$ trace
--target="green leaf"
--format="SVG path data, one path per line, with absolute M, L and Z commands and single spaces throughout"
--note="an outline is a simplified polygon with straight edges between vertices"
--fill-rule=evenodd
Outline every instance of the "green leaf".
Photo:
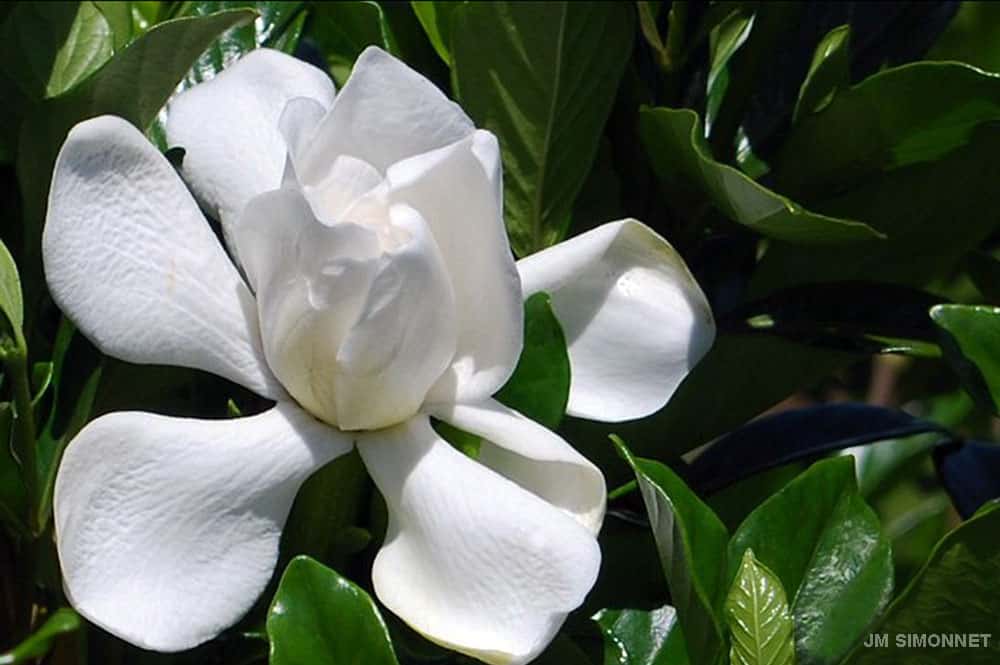
M 776 179 L 782 189 L 796 193 L 834 192 L 867 182 L 875 173 L 935 160 L 973 141 L 974 128 L 985 122 L 1000 119 L 1000 77 L 957 63 L 917 62 L 877 73 L 853 87 L 841 91 L 821 112 L 804 116 L 792 129 L 772 164 Z
M 793 665 L 795 661 L 792 619 L 784 589 L 776 576 L 755 558 L 752 549 L 747 549 L 725 603 L 727 621 L 732 637 L 730 659 L 731 665 Z
M 111 26 L 93 2 L 21 2 L 16 4 L 4 24 L 3 33 L 2 63 L 9 75 L 20 85 L 23 92 L 31 99 L 54 97 L 67 91 L 98 69 L 113 55 L 115 41 Z
M 38 630 L 11 651 L 0 654 L 0 665 L 13 665 L 32 662 L 46 655 L 52 647 L 53 642 L 61 635 L 79 630 L 83 623 L 78 615 L 70 608 L 61 608 L 51 615 Z
M 201 17 L 178 18 L 158 24 L 131 43 L 79 85 L 57 97 L 44 101 L 28 113 L 21 129 L 17 169 L 24 204 L 25 240 L 24 283 L 38 290 L 44 283 L 41 270 L 40 241 L 50 180 L 56 156 L 69 130 L 80 121 L 103 114 L 119 115 L 141 129 L 148 127 L 171 94 L 199 56 L 219 34 L 236 25 L 252 21 L 255 14 L 248 10 L 234 10 Z M 25 293 L 27 303 L 35 303 L 39 293 Z
M 957 60 L 993 72 L 1000 72 L 1000 5 L 993 1 L 973 0 L 962 1 L 957 13 L 926 56 L 929 60 Z
M 859 222 L 817 214 L 766 188 L 735 168 L 712 159 L 704 142 L 700 120 L 695 112 L 687 109 L 643 108 L 640 114 L 640 134 L 655 171 L 668 192 L 694 193 L 696 198 L 709 203 L 730 219 L 767 236 L 796 243 L 842 243 L 854 240 L 879 237 L 874 230 Z
M 572 207 L 593 162 L 633 40 L 633 12 L 626 3 L 590 2 L 552 2 L 542 3 L 492 2 L 466 3 L 453 10 L 452 31 L 453 80 L 458 100 L 476 123 L 498 135 L 504 164 L 504 198 L 507 227 L 515 253 L 523 257 L 564 239 L 569 227 Z
M 673 607 L 667 605 L 650 611 L 631 609 L 603 609 L 593 617 L 599 625 L 604 639 L 604 665 L 688 665 L 689 661 L 683 636 L 677 621 L 677 612 Z
M 22 332 L 23 322 L 23 298 L 21 290 L 21 282 L 17 267 L 9 251 L 2 241 L 0 241 L 0 314 L 9 326 L 16 342 L 23 349 L 24 344 Z
M 878 624 L 872 630 L 873 635 L 887 635 L 888 648 L 858 646 L 845 662 L 851 665 L 893 665 L 904 662 L 962 663 L 966 665 L 985 665 L 1000 662 L 1000 642 L 997 638 L 997 618 L 1000 614 L 1000 595 L 996 591 L 996 580 L 1000 578 L 1000 550 L 997 546 L 997 534 L 1000 530 L 1000 504 L 994 501 L 980 509 L 975 515 L 948 534 L 936 545 L 923 567 L 890 606 Z M 932 635 L 960 634 L 964 636 L 989 634 L 988 646 L 979 638 L 978 647 L 907 648 L 898 646 L 897 640 Z
M 972 397 L 995 413 L 1000 413 L 1000 308 L 984 306 L 938 305 L 930 310 L 931 319 L 942 329 L 942 344 L 947 360 L 963 381 L 963 385 Z
M 499 401 L 553 430 L 557 428 L 565 412 L 570 386 L 570 364 L 565 337 L 558 320 L 552 309 L 549 294 L 537 292 L 525 301 L 524 332 L 524 345 L 514 373 L 496 396 Z
M 43 533 L 51 516 L 55 480 L 61 458 L 67 444 L 83 427 L 89 419 L 101 377 L 103 364 L 101 359 L 90 365 L 80 362 L 82 354 L 70 353 L 76 332 L 72 324 L 64 317 L 60 323 L 53 349 L 51 377 L 52 407 L 38 435 L 36 450 L 39 495 L 38 505 L 34 507 L 32 529 L 35 534 Z M 71 372 L 67 372 L 67 363 L 72 359 L 76 365 Z
M 817 45 L 808 73 L 800 89 L 798 98 L 794 111 L 793 117 L 796 121 L 805 114 L 819 111 L 832 101 L 833 97 L 840 88 L 850 84 L 850 25 L 842 25 L 831 30 Z
M 30 534 L 23 518 L 27 513 L 27 503 L 26 489 L 21 478 L 21 468 L 13 454 L 10 443 L 13 423 L 13 411 L 10 402 L 0 402 L 0 523 L 4 524 L 10 534 L 18 536 L 24 536 Z
M 411 2 L 413 10 L 432 45 L 437 53 L 445 63 L 451 66 L 452 60 L 450 49 L 451 39 L 451 28 L 452 14 L 455 8 L 459 6 L 460 2 L 450 1 L 436 1 L 423 0 Z
M 634 471 L 647 511 L 662 565 L 681 626 L 688 652 L 693 663 L 715 663 L 723 652 L 722 603 L 726 588 L 726 545 L 729 535 L 719 519 L 668 467 L 656 461 L 634 457 L 619 437 L 612 436 L 620 454 Z
M 735 53 L 746 41 L 753 26 L 753 13 L 737 9 L 727 14 L 710 31 L 709 39 L 710 45 L 709 71 L 706 83 L 706 113 L 707 123 L 710 128 L 718 113 L 719 107 L 725 95 L 729 79 L 727 66 Z
M 381 6 L 377 2 L 364 1 L 316 3 L 309 35 L 317 42 L 326 57 L 330 71 L 338 85 L 342 86 L 346 81 L 360 53 L 370 45 L 375 45 L 395 55 L 399 55 L 393 31 Z
M 105 18 L 112 30 L 114 51 L 118 51 L 130 42 L 134 33 L 133 10 L 133 2 L 107 1 L 98 1 L 93 3 Z
M 314 560 L 304 556 L 295 558 L 288 566 L 283 574 L 269 611 L 266 626 L 267 634 L 271 644 L 270 665 L 299 665 L 363 663 L 367 665 L 397 665 L 387 628 L 374 603 L 365 591 L 337 573 Z
M 747 549 L 752 549 L 756 558 L 774 572 L 792 599 L 791 606 L 795 624 L 796 657 L 802 665 L 837 663 L 862 635 L 890 599 L 893 581 L 891 546 L 881 532 L 877 517 L 858 492 L 852 457 L 836 457 L 815 464 L 752 512 L 735 533 L 729 546 L 729 560 L 735 576 L 735 564 Z

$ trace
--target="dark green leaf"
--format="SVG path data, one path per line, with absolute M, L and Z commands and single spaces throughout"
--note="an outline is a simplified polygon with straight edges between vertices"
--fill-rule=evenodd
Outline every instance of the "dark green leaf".
M 729 534 L 714 513 L 666 466 L 656 461 L 634 457 L 618 437 L 613 437 L 620 453 L 633 469 L 647 510 L 673 603 L 676 608 L 688 652 L 694 663 L 715 663 L 723 652 L 722 604 L 726 589 L 726 544 Z
M 271 644 L 270 665 L 315 665 L 321 663 L 340 664 L 361 663 L 368 665 L 397 665 L 386 625 L 370 597 L 360 588 L 334 571 L 307 557 L 297 557 L 286 568 L 268 613 L 267 632 Z
M 424 0 L 411 2 L 414 11 L 435 50 L 444 62 L 451 66 L 451 26 L 452 12 L 461 2 L 449 1 L 433 1 Z
M 839 457 L 817 463 L 752 512 L 735 533 L 729 546 L 730 575 L 736 575 L 735 564 L 749 547 L 758 559 L 775 573 L 792 599 L 797 660 L 803 665 L 837 663 L 863 634 L 891 597 L 893 570 L 890 544 L 881 532 L 877 517 L 858 492 L 852 457 Z
M 979 250 L 972 250 L 967 257 L 964 265 L 972 282 L 988 304 L 1000 305 L 1000 262 L 994 256 Z
M 61 608 L 51 615 L 40 628 L 23 642 L 11 651 L 0 654 L 0 665 L 13 665 L 32 662 L 46 655 L 52 647 L 54 640 L 61 635 L 79 630 L 83 623 L 78 615 L 70 608 Z
M 572 206 L 590 170 L 633 40 L 633 12 L 627 4 L 604 2 L 557 2 L 539 3 L 493 2 L 464 4 L 454 10 L 452 39 L 453 77 L 457 98 L 476 123 L 498 135 L 504 164 L 504 195 L 507 227 L 515 253 L 524 256 L 560 241 L 567 234 Z
M 675 190 L 694 194 L 696 198 L 709 203 L 727 217 L 764 235 L 797 243 L 838 243 L 879 236 L 871 228 L 859 222 L 817 214 L 764 187 L 737 169 L 712 159 L 702 137 L 701 123 L 695 111 L 663 108 L 644 108 L 640 114 L 640 134 L 655 171 L 670 194 Z
M 112 30 L 114 50 L 118 51 L 130 42 L 134 33 L 133 10 L 133 3 L 117 1 L 99 1 L 93 3 L 105 18 Z
M 689 660 L 681 631 L 677 621 L 677 612 L 673 607 L 666 605 L 660 608 L 648 611 L 631 609 L 620 610 L 612 609 L 603 609 L 593 617 L 601 628 L 604 639 L 604 665 L 688 665 Z
M 833 29 L 817 45 L 809 70 L 800 90 L 793 116 L 795 120 L 806 114 L 820 111 L 829 103 L 840 88 L 850 84 L 850 25 L 844 25 Z
M 997 534 L 1000 530 L 1000 504 L 996 502 L 988 505 L 945 537 L 937 544 L 924 566 L 901 594 L 896 598 L 871 634 L 888 636 L 888 648 L 858 646 L 846 662 L 850 665 L 894 665 L 905 662 L 958 663 L 965 665 L 990 665 L 1000 662 L 1000 642 L 997 638 L 997 618 L 1000 614 L 1000 595 L 996 591 L 996 581 L 1000 576 L 1000 550 L 997 546 Z M 949 635 L 953 634 L 965 636 L 978 635 L 977 646 L 964 645 L 952 648 L 900 648 L 897 641 L 923 637 Z M 982 634 L 991 636 L 985 644 Z
M 718 113 L 719 107 L 725 95 L 729 79 L 727 66 L 735 53 L 745 42 L 749 35 L 753 25 L 753 12 L 736 9 L 729 12 L 710 30 L 710 47 L 709 70 L 706 86 L 706 116 L 710 127 Z
M 383 8 L 377 2 L 365 1 L 332 2 L 315 4 L 310 35 L 319 45 L 326 57 L 330 71 L 339 86 L 345 83 L 357 58 L 366 47 L 374 45 L 394 54 L 399 54 L 394 35 Z
M 956 149 L 973 141 L 973 130 L 984 122 L 1000 119 L 1000 77 L 957 63 L 919 62 L 883 71 L 840 93 L 821 112 L 804 116 L 793 128 L 772 164 L 779 186 L 794 193 L 832 192 L 867 182 L 875 173 L 935 160 Z
M 792 619 L 785 592 L 776 576 L 754 557 L 753 550 L 748 548 L 744 553 L 741 564 L 726 600 L 725 606 L 727 621 L 732 637 L 730 656 L 730 665 L 794 665 L 795 655 Z
M 570 365 L 566 342 L 562 329 L 551 307 L 550 297 L 544 293 L 536 293 L 525 302 L 524 335 L 524 346 L 514 373 L 496 396 L 498 400 L 551 429 L 557 428 L 565 412 L 570 386 Z
M 69 90 L 99 68 L 113 55 L 115 40 L 111 26 L 93 2 L 21 2 L 16 4 L 4 25 L 3 34 L 2 63 L 9 75 L 17 82 L 28 97 L 34 100 L 57 96 Z
M 0 523 L 5 525 L 11 534 L 25 535 L 29 533 L 23 517 L 27 514 L 26 489 L 21 478 L 21 468 L 15 458 L 10 444 L 13 421 L 13 411 L 10 402 L 0 402 Z
M 927 59 L 938 60 L 954 60 L 964 62 L 992 72 L 1000 72 L 1000 5 L 993 1 L 973 0 L 962 1 L 957 13 L 932 49 L 927 54 Z
M 940 305 L 930 309 L 932 320 L 943 330 L 942 342 L 946 357 L 954 370 L 959 374 L 967 391 L 979 402 L 996 413 L 1000 413 L 1000 308 L 984 306 Z

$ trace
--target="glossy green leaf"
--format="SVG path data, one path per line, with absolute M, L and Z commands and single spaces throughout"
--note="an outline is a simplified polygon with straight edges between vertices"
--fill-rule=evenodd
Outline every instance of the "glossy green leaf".
M 54 641 L 61 635 L 79 630 L 83 624 L 82 619 L 70 608 L 61 608 L 51 615 L 37 631 L 12 650 L 6 653 L 0 653 L 0 665 L 14 665 L 32 662 L 46 655 L 52 647 Z
M 735 53 L 745 42 L 752 30 L 754 18 L 752 12 L 738 10 L 728 13 L 709 33 L 709 69 L 706 85 L 706 116 L 709 129 L 718 113 L 719 107 L 724 97 L 729 80 L 727 66 Z
M 850 84 L 850 25 L 844 25 L 833 29 L 818 44 L 813 56 L 808 73 L 800 89 L 793 116 L 796 120 L 805 114 L 819 111 L 831 101 L 838 90 Z
M 54 97 L 67 91 L 98 69 L 112 56 L 115 44 L 114 34 L 109 22 L 93 2 L 21 2 L 16 4 L 3 26 L 2 65 L 30 99 Z
M 877 237 L 877 233 L 861 222 L 814 213 L 761 185 L 734 167 L 715 161 L 710 155 L 703 139 L 701 123 L 696 113 L 688 109 L 644 108 L 640 114 L 640 134 L 655 171 L 669 193 L 676 190 L 693 193 L 696 198 L 709 203 L 730 219 L 769 237 L 806 244 L 842 243 L 854 240 Z
M 747 549 L 752 549 L 757 559 L 775 574 L 792 600 L 797 661 L 802 665 L 837 663 L 863 634 L 890 599 L 893 582 L 892 554 L 888 540 L 883 535 L 877 518 L 858 493 L 852 457 L 837 457 L 817 463 L 753 511 L 735 533 L 729 546 L 730 575 L 736 575 L 735 564 Z
M 446 64 L 451 65 L 451 23 L 453 10 L 461 3 L 454 1 L 419 0 L 411 2 L 414 11 L 429 40 L 437 53 Z
M 570 364 L 566 340 L 560 324 L 552 309 L 550 295 L 538 292 L 525 301 L 524 334 L 524 343 L 521 355 L 513 374 L 496 396 L 499 401 L 551 429 L 557 428 L 565 412 L 570 386 Z
M 1000 640 L 997 635 L 997 618 L 1000 614 L 1000 595 L 996 590 L 996 580 L 1000 578 L 1000 550 L 997 546 L 997 535 L 1000 531 L 1000 504 L 993 502 L 948 534 L 937 544 L 922 568 L 890 606 L 878 624 L 872 628 L 871 634 L 888 636 L 886 648 L 857 646 L 845 663 L 851 665 L 895 665 L 899 663 L 961 663 L 965 665 L 990 665 L 1000 662 Z M 910 640 L 953 634 L 978 637 L 975 645 L 929 648 L 913 644 Z M 982 635 L 990 635 L 985 644 Z
M 954 60 L 964 62 L 992 72 L 1000 72 L 1000 5 L 992 0 L 966 0 L 960 3 L 957 13 L 926 57 L 932 60 Z
M 979 402 L 996 413 L 1000 413 L 1000 308 L 984 306 L 938 305 L 930 310 L 931 319 L 943 330 L 942 342 L 946 357 L 954 370 L 959 374 L 967 391 Z
M 1000 77 L 957 63 L 918 62 L 880 72 L 841 92 L 819 113 L 804 116 L 792 129 L 772 164 L 779 187 L 794 194 L 837 191 L 867 182 L 875 173 L 935 160 L 973 140 L 975 128 L 985 122 L 1000 119 Z
M 129 43 L 134 35 L 133 2 L 109 1 L 95 1 L 94 4 L 104 17 L 112 31 L 114 51 L 118 51 Z
M 453 79 L 457 98 L 476 124 L 495 133 L 499 139 L 504 165 L 504 198 L 507 227 L 514 250 L 520 257 L 542 249 L 564 239 L 569 226 L 572 206 L 589 172 L 599 146 L 600 135 L 608 117 L 620 77 L 632 49 L 634 14 L 628 4 L 603 2 L 552 2 L 542 3 L 494 2 L 464 4 L 454 10 L 452 39 Z
M 634 471 L 644 501 L 664 572 L 683 633 L 688 652 L 693 663 L 715 663 L 723 651 L 722 603 L 726 590 L 726 545 L 729 535 L 719 519 L 684 483 L 672 470 L 657 461 L 634 457 L 620 439 L 613 437 L 619 452 Z
M 776 576 L 755 558 L 751 548 L 744 551 L 740 566 L 725 603 L 726 619 L 731 635 L 730 665 L 794 665 L 795 659 L 792 618 L 784 589 Z
M 255 14 L 248 10 L 233 10 L 206 16 L 175 19 L 158 24 L 132 42 L 86 80 L 63 95 L 42 102 L 28 114 L 21 130 L 17 168 L 24 205 L 25 232 L 25 261 L 21 267 L 25 283 L 37 290 L 43 283 L 40 254 L 40 238 L 51 175 L 57 153 L 70 129 L 82 120 L 104 114 L 119 115 L 141 129 L 148 127 L 171 94 L 203 51 L 225 30 L 253 20 Z M 26 302 L 35 303 L 38 293 L 26 293 Z
M 325 662 L 334 665 L 361 663 L 368 665 L 397 665 L 387 628 L 375 604 L 365 591 L 337 573 L 314 560 L 304 556 L 295 558 L 285 570 L 269 610 L 266 627 L 268 637 L 271 643 L 270 665 L 314 665 Z
M 346 81 L 358 56 L 368 46 L 375 45 L 398 56 L 398 49 L 392 28 L 383 9 L 378 3 L 369 1 L 350 1 L 330 3 L 315 3 L 310 36 L 318 43 L 327 59 L 330 70 L 337 84 L 342 86 Z
M 677 611 L 668 605 L 650 611 L 631 609 L 603 609 L 593 617 L 600 627 L 604 640 L 604 665 L 688 665 L 689 660 L 677 617 Z
M 23 346 L 23 338 L 21 330 L 23 325 L 23 299 L 19 272 L 12 256 L 4 243 L 0 240 L 0 318 L 0 330 L 6 329 L 9 325 L 10 332 L 19 345 Z

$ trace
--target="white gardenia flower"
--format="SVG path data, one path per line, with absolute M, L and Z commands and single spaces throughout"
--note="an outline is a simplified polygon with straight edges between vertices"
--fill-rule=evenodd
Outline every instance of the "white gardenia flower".
M 679 256 L 661 237 L 633 219 L 610 223 L 515 263 L 503 228 L 499 145 L 425 78 L 375 47 L 362 55 L 339 95 L 323 71 L 275 51 L 257 50 L 208 82 L 185 92 L 170 105 L 168 141 L 184 148 L 183 175 L 201 204 L 222 222 L 229 253 L 220 245 L 191 195 L 166 159 L 134 127 L 114 116 L 79 123 L 69 134 L 56 163 L 43 242 L 46 276 L 57 304 L 104 353 L 132 362 L 178 365 L 214 372 L 277 402 L 255 417 L 212 421 L 122 411 L 98 418 L 82 430 L 66 450 L 55 488 L 55 527 L 66 593 L 81 615 L 121 638 L 149 650 L 174 651 L 195 647 L 235 623 L 252 606 L 274 572 L 281 531 L 299 486 L 314 470 L 356 447 L 389 507 L 388 533 L 372 570 L 375 592 L 387 607 L 427 638 L 490 663 L 526 663 L 540 653 L 595 583 L 601 558 L 596 538 L 605 511 L 605 484 L 601 472 L 557 435 L 490 398 L 511 375 L 522 348 L 523 297 L 548 291 L 568 341 L 572 372 L 569 414 L 608 422 L 638 418 L 658 410 L 713 341 L 714 325 L 706 300 Z M 430 428 L 432 416 L 485 439 L 477 461 L 457 451 Z

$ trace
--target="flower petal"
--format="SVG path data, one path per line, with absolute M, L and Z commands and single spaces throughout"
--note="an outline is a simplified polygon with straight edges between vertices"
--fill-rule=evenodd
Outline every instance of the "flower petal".
M 298 175 L 306 182 L 316 182 L 324 176 L 326 167 L 336 156 L 347 155 L 364 160 L 383 173 L 392 164 L 402 159 L 445 146 L 472 133 L 475 127 L 461 108 L 449 99 L 430 81 L 381 49 L 369 47 L 359 57 L 347 82 L 313 136 L 313 148 L 304 155 Z
M 579 606 L 595 581 L 600 563 L 600 551 L 593 534 L 565 513 L 454 449 L 433 431 L 426 416 L 417 416 L 402 425 L 358 438 L 358 450 L 388 504 L 389 518 L 386 540 L 374 563 L 373 582 L 377 595 L 388 608 L 429 639 L 492 664 L 527 664 L 547 646 L 570 611 Z
M 514 369 L 522 348 L 523 316 L 519 278 L 508 242 L 502 215 L 502 178 L 499 148 L 495 137 L 487 131 L 477 131 L 471 135 L 446 147 L 395 164 L 388 171 L 390 200 L 405 203 L 417 209 L 430 226 L 451 277 L 458 315 L 459 336 L 455 361 L 428 398 L 433 401 L 480 401 L 489 397 L 504 384 Z
M 78 124 L 70 133 L 56 161 L 43 240 L 43 255 L 47 280 L 56 303 L 103 352 L 130 362 L 177 365 L 211 371 L 274 399 L 284 393 L 266 366 L 261 348 L 254 299 L 173 168 L 136 128 L 118 117 L 104 116 Z
M 664 239 L 636 220 L 625 220 L 605 225 L 518 261 L 524 298 L 542 290 L 551 294 L 553 307 L 566 335 L 572 374 L 567 414 L 614 423 L 643 417 L 663 407 L 689 371 L 708 350 L 714 340 L 715 326 L 708 302 L 680 256 Z
M 606 503 L 606 484 L 601 471 L 554 432 L 494 400 L 489 400 L 480 404 L 464 404 L 442 405 L 432 409 L 431 414 L 465 431 L 484 438 L 477 460 L 548 502 L 564 510 L 595 534 L 599 531 L 604 515 Z
M 278 123 L 289 100 L 301 97 L 312 99 L 327 109 L 333 104 L 334 86 L 328 75 L 316 67 L 275 50 L 259 49 L 252 51 L 208 81 L 188 89 L 170 103 L 166 130 L 169 145 L 185 148 L 182 173 L 200 201 L 211 214 L 220 220 L 228 240 L 231 226 L 252 197 L 280 186 L 285 166 L 287 147 Z
M 281 531 L 300 484 L 318 467 L 352 449 L 348 437 L 312 419 L 291 403 L 281 403 L 270 411 L 248 418 L 215 421 L 173 418 L 138 412 L 122 412 L 105 415 L 86 426 L 68 446 L 56 480 L 54 508 L 57 544 L 66 593 L 74 607 L 92 622 L 139 647 L 161 651 L 180 651 L 202 643 L 236 622 L 250 608 L 271 577 L 277 558 Z

